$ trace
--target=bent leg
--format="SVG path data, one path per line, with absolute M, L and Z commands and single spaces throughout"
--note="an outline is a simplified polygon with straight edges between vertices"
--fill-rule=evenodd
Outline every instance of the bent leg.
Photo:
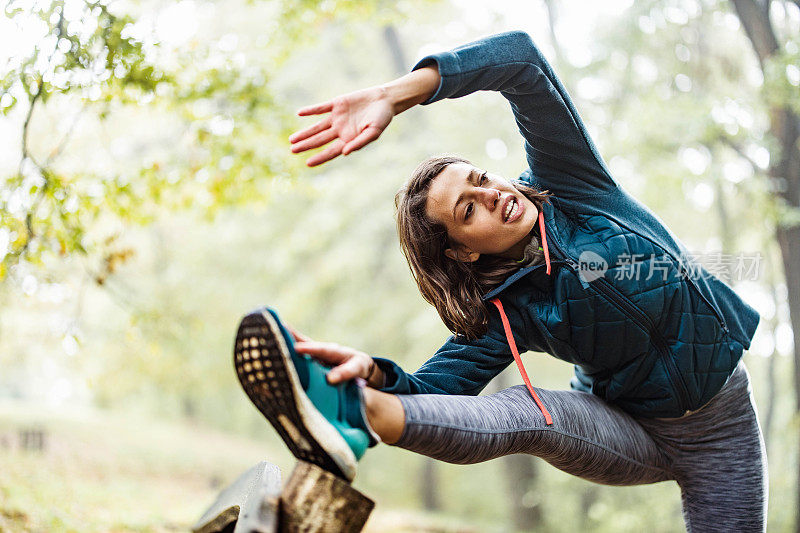
M 563 471 L 594 482 L 613 485 L 630 485 L 651 483 L 671 479 L 668 459 L 638 422 L 629 415 L 593 395 L 576 391 L 555 391 L 535 389 L 552 416 L 553 424 L 548 426 L 543 415 L 524 386 L 519 385 L 488 396 L 399 395 L 405 414 L 405 429 L 396 445 L 443 461 L 461 464 L 475 463 L 510 454 L 525 453 L 540 457 Z
M 766 453 L 746 369 L 741 363 L 723 389 L 705 406 L 693 414 L 677 419 L 641 420 L 642 424 L 674 459 L 673 469 L 682 493 L 684 519 L 689 532 L 765 532 L 768 483 Z

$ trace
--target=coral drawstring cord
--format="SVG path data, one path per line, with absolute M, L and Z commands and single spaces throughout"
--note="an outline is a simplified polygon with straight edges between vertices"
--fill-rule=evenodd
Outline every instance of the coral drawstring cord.
M 544 217 L 541 209 L 538 216 L 538 221 L 540 229 L 541 239 L 544 254 L 546 265 L 546 274 L 550 275 L 551 271 L 551 266 L 548 246 L 546 238 L 544 221 Z
M 501 302 L 496 298 L 490 300 L 497 308 L 500 314 L 503 326 L 508 343 L 524 382 L 535 402 L 543 414 L 547 425 L 552 425 L 552 418 L 532 386 L 517 349 L 516 344 L 511 331 L 510 325 Z M 542 227 L 543 243 L 544 241 L 544 232 Z M 547 249 L 545 243 L 545 255 Z M 548 272 L 549 270 L 549 262 L 548 264 Z M 540 224 L 542 219 L 540 217 Z

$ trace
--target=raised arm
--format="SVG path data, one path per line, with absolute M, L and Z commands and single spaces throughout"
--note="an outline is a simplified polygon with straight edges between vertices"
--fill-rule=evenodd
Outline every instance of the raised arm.
M 436 92 L 424 105 L 448 98 L 459 98 L 480 90 L 499 91 L 510 103 L 520 132 L 524 138 L 527 159 L 535 181 L 542 187 L 562 195 L 596 194 L 614 189 L 616 185 L 595 147 L 566 90 L 528 34 L 516 31 L 491 36 L 465 45 L 450 51 L 431 55 L 422 59 L 414 68 L 426 68 L 436 63 L 441 77 L 441 84 Z
M 289 137 L 295 153 L 332 143 L 326 149 L 310 159 L 307 164 L 313 166 L 360 148 L 376 139 L 395 115 L 417 104 L 427 105 L 446 98 L 459 98 L 480 90 L 499 91 L 510 103 L 522 136 L 533 181 L 556 194 L 571 196 L 602 193 L 612 190 L 617 186 L 598 153 L 566 90 L 528 34 L 516 31 L 491 36 L 448 51 L 430 55 L 418 62 L 411 73 L 388 84 L 343 95 L 323 104 L 302 109 L 298 114 L 305 115 L 330 113 L 316 124 Z

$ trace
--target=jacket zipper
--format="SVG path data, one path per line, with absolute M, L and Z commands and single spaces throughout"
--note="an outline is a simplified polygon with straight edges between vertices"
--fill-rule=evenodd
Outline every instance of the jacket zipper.
M 702 301 L 710 308 L 722 327 L 725 333 L 729 333 L 729 329 L 725 320 L 717 310 L 703 294 L 692 278 L 689 272 L 688 272 L 682 268 L 680 270 L 684 278 L 695 291 Z
M 668 346 L 664 338 L 647 315 L 643 312 L 631 301 L 608 282 L 605 278 L 601 277 L 587 284 L 602 294 L 635 323 L 647 331 L 653 344 L 659 352 L 661 357 L 664 361 L 668 376 L 678 397 L 679 404 L 681 411 L 685 411 L 690 404 L 688 390 L 682 377 L 670 355 Z M 568 265 L 575 271 L 576 275 L 580 275 L 578 264 L 562 249 L 556 239 L 550 238 L 550 244 L 565 260 Z
M 605 279 L 599 277 L 592 285 L 602 293 L 635 322 L 643 326 L 649 333 L 652 341 L 661 354 L 666 366 L 671 381 L 679 397 L 681 410 L 687 409 L 690 404 L 688 391 L 682 376 L 678 370 L 672 358 L 666 341 L 647 315 L 642 312 L 639 308 Z
M 700 298 L 711 310 L 726 333 L 729 333 L 729 328 L 724 318 L 714 305 L 707 299 L 684 267 L 683 261 L 675 256 L 654 240 L 646 236 L 636 233 L 641 237 L 664 251 L 664 253 L 677 263 L 679 270 L 684 278 L 695 291 Z M 634 233 L 629 227 L 623 224 L 619 220 L 615 219 L 614 220 L 617 224 L 625 229 Z

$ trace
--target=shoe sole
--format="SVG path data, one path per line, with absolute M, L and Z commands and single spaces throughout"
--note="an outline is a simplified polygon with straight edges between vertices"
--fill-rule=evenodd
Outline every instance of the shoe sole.
M 348 481 L 352 481 L 356 468 L 355 456 L 347 443 L 338 431 L 315 407 L 303 389 L 285 340 L 274 317 L 266 311 L 256 311 L 244 317 L 238 328 L 234 350 L 234 364 L 238 378 L 247 396 L 278 432 L 296 458 L 312 463 Z

